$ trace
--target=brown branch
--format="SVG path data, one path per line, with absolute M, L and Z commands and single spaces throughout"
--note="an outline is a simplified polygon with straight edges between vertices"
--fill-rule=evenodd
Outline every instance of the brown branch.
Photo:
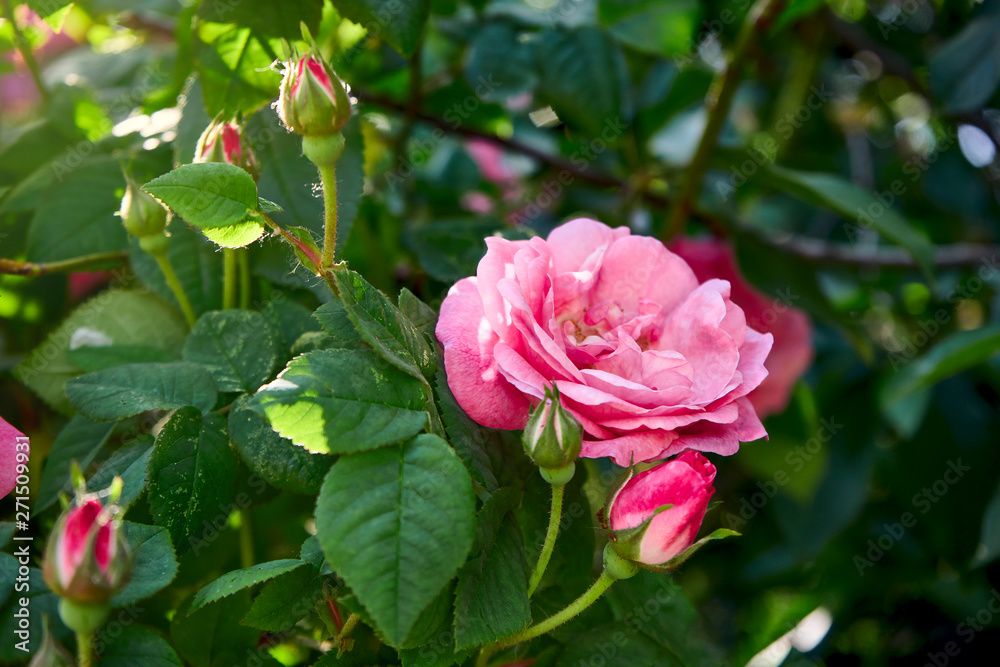
M 736 231 L 755 235 L 769 245 L 813 263 L 838 266 L 916 268 L 916 262 L 905 250 L 894 247 L 881 247 L 874 253 L 848 245 L 796 236 L 780 241 L 749 228 L 741 224 Z M 577 178 L 597 186 L 611 188 L 628 188 L 630 184 L 613 176 L 592 170 L 581 170 L 561 158 L 543 152 L 515 140 L 501 138 L 487 132 L 451 123 L 424 112 L 414 111 L 413 117 L 455 135 L 484 140 L 501 148 L 528 156 L 555 169 L 564 169 Z M 978 264 L 1000 252 L 1000 246 L 964 243 L 937 247 L 935 265 L 943 268 Z M 404 114 L 410 113 L 407 106 L 381 96 L 355 89 L 351 91 L 359 100 Z M 672 199 L 642 189 L 638 194 L 649 203 L 660 208 L 668 209 Z M 696 211 L 692 214 L 713 230 L 732 229 L 733 225 L 723 223 L 709 215 Z
M 562 158 L 548 154 L 516 140 L 501 138 L 491 133 L 463 126 L 426 113 L 408 108 L 408 106 L 385 97 L 355 89 L 350 92 L 361 101 L 395 111 L 420 120 L 452 134 L 467 138 L 479 139 L 493 144 L 501 148 L 516 152 L 532 158 L 555 169 L 564 170 L 579 179 L 598 186 L 618 188 L 625 185 L 623 181 L 612 176 L 590 170 L 582 170 Z
M 108 252 L 81 257 L 45 263 L 26 262 L 17 260 L 0 258 L 0 274 L 16 275 L 34 277 L 51 274 L 111 268 L 124 264 L 128 257 L 126 252 Z

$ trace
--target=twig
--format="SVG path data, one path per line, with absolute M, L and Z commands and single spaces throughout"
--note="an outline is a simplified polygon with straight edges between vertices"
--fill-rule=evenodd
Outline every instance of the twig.
M 677 197 L 673 201 L 665 230 L 665 238 L 669 239 L 681 230 L 701 189 L 703 178 L 740 82 L 748 52 L 756 37 L 766 26 L 774 15 L 785 4 L 780 0 L 757 0 L 749 11 L 739 32 L 725 71 L 713 84 L 706 102 L 707 122 L 695 153 L 688 166 Z
M 127 252 L 108 252 L 84 256 L 70 259 L 44 263 L 26 262 L 17 260 L 0 258 L 0 274 L 6 274 L 33 277 L 57 273 L 81 271 L 116 267 L 125 263 L 127 259 Z
M 50 97 L 50 92 L 45 85 L 42 79 L 38 64 L 24 35 L 20 28 L 17 24 L 12 6 L 9 0 L 3 0 L 4 13 L 11 24 L 17 46 L 43 101 L 47 103 Z

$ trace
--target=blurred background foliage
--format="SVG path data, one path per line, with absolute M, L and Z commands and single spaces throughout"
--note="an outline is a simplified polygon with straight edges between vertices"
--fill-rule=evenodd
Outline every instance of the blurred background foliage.
M 666 0 L 216 0 L 194 1 L 38 0 L 20 6 L 6 0 L 0 30 L 0 256 L 44 266 L 85 255 L 107 253 L 106 269 L 131 261 L 113 280 L 140 284 L 173 301 L 154 266 L 128 239 L 115 213 L 123 189 L 122 158 L 143 181 L 191 159 L 195 141 L 212 116 L 241 115 L 262 166 L 260 194 L 285 208 L 276 221 L 320 232 L 323 203 L 312 195 L 317 175 L 271 110 L 286 42 L 296 42 L 303 21 L 358 101 L 340 177 L 343 257 L 373 284 L 394 295 L 402 285 L 436 305 L 452 282 L 474 272 L 487 235 L 543 234 L 563 220 L 582 214 L 666 239 L 682 234 L 726 236 L 735 244 L 742 273 L 762 292 L 807 312 L 814 322 L 815 361 L 784 412 L 767 419 L 770 441 L 752 443 L 719 465 L 719 507 L 705 522 L 739 529 L 745 536 L 707 549 L 675 577 L 692 606 L 675 598 L 648 621 L 649 635 L 668 641 L 680 664 L 971 665 L 995 664 L 1000 642 L 1000 602 L 1000 415 L 998 405 L 1000 178 L 1000 2 L 993 0 L 799 0 L 776 2 Z M 109 275 L 51 273 L 37 276 L 0 275 L 0 411 L 33 437 L 36 470 L 63 421 L 57 401 L 41 402 L 9 372 Z M 251 246 L 255 285 L 263 302 L 277 290 L 291 299 L 269 303 L 274 319 L 290 323 L 327 294 L 303 270 L 289 271 L 289 252 L 272 238 Z M 199 313 L 221 304 L 221 254 L 197 233 L 174 220 L 170 255 Z M 280 554 L 303 537 L 279 521 L 299 500 L 283 498 L 260 507 L 259 547 Z M 638 579 L 607 598 L 625 610 L 660 584 Z M 125 330 L 151 316 L 122 303 L 115 312 Z M 211 564 L 211 553 L 182 565 L 181 582 Z M 640 664 L 619 654 L 607 664 Z

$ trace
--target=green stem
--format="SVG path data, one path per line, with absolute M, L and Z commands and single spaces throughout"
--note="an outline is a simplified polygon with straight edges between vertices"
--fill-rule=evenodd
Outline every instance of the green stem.
M 669 212 L 665 235 L 665 241 L 680 232 L 701 189 L 703 178 L 742 77 L 744 64 L 748 59 L 748 52 L 760 27 L 785 3 L 780 0 L 756 0 L 747 15 L 738 35 L 725 71 L 713 82 L 711 90 L 706 100 L 707 121 L 703 134 L 681 184 L 678 194 Z
M 565 490 L 565 486 L 552 486 L 551 510 L 549 524 L 541 553 L 529 581 L 528 592 L 529 597 L 534 593 L 542 578 L 551 558 L 559 531 Z
M 191 304 L 177 276 L 167 255 L 166 251 L 153 254 L 165 278 L 167 284 L 174 294 L 187 321 L 190 326 L 194 326 L 197 319 Z
M 240 535 L 240 545 L 241 567 L 244 569 L 254 566 L 255 562 L 251 521 L 249 509 L 241 509 L 239 514 L 240 520 L 239 537 Z
M 240 308 L 245 310 L 250 308 L 252 292 L 250 267 L 249 262 L 249 253 L 247 248 L 242 248 L 237 251 L 237 255 L 239 264 L 240 282 Z
M 319 167 L 324 200 L 324 243 L 321 260 L 321 269 L 325 271 L 333 266 L 337 236 L 337 205 L 336 170 L 334 165 Z
M 339 649 L 342 645 L 345 639 L 347 639 L 360 621 L 360 617 L 357 613 L 352 613 L 345 622 L 343 626 L 333 640 L 333 645 Z
M 492 645 L 482 647 L 474 667 L 487 667 L 490 657 L 497 651 L 534 638 L 546 633 L 577 616 L 600 598 L 617 579 L 606 569 L 590 588 L 564 609 L 550 617 L 510 637 Z
M 93 667 L 92 633 L 82 633 L 77 633 L 77 641 L 79 661 L 79 667 Z
M 26 65 L 43 101 L 47 102 L 50 98 L 50 92 L 45 85 L 42 79 L 39 66 L 33 55 L 30 45 L 22 32 L 15 19 L 13 8 L 9 0 L 3 0 L 5 14 L 11 25 L 17 47 Z
M 33 277 L 62 272 L 70 272 L 121 265 L 127 260 L 127 254 L 123 252 L 106 252 L 63 260 L 45 263 L 26 262 L 10 259 L 0 258 L 0 274 L 19 275 Z
M 224 273 L 223 309 L 226 310 L 234 308 L 236 304 L 237 284 L 237 264 L 236 249 L 223 248 Z

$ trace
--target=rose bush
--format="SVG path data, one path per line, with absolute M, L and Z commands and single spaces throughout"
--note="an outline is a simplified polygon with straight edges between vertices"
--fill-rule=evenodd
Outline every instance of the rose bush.
M 735 452 L 740 442 L 765 437 L 765 431 L 747 397 L 768 375 L 764 365 L 773 337 L 749 327 L 743 310 L 731 300 L 730 282 L 712 279 L 700 284 L 690 266 L 655 239 L 631 235 L 627 228 L 614 229 L 591 219 L 576 219 L 555 229 L 546 240 L 512 241 L 491 237 L 475 277 L 463 279 L 452 288 L 442 306 L 436 334 L 443 345 L 449 384 L 460 405 L 476 422 L 497 429 L 523 429 L 530 406 L 543 398 L 546 385 L 556 385 L 568 410 L 583 424 L 586 434 L 581 455 L 588 457 L 610 456 L 619 465 L 665 458 L 689 449 L 727 455 Z

